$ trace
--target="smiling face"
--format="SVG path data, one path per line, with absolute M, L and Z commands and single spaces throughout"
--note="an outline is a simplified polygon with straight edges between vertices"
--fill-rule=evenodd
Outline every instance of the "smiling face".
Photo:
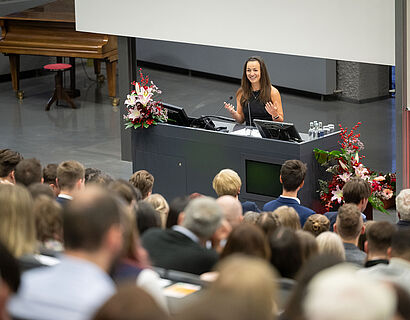
M 246 74 L 247 78 L 253 86 L 257 84 L 259 84 L 261 76 L 260 65 L 258 61 L 248 61 L 246 67 Z

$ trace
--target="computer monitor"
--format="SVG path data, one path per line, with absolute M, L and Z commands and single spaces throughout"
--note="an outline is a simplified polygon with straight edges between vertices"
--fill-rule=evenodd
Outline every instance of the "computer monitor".
M 168 119 L 167 123 L 175 125 L 189 127 L 190 125 L 190 121 L 185 111 L 182 107 L 177 106 L 166 103 L 162 103 L 163 107 L 167 110 L 168 118 Z
M 266 196 L 276 198 L 280 196 L 282 192 L 282 186 L 280 182 L 280 176 L 281 164 L 277 164 L 247 159 L 245 161 L 245 190 L 247 194 Z
M 294 125 L 291 123 L 280 122 L 254 119 L 253 121 L 258 129 L 260 133 L 263 138 L 274 139 L 278 140 L 287 141 L 301 142 L 303 141 L 300 136 Z

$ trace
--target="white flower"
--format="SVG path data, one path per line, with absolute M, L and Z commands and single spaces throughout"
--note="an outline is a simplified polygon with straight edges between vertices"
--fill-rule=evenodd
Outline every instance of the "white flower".
M 369 171 L 361 164 L 353 169 L 355 169 L 355 172 L 356 176 L 360 177 L 360 178 L 364 179 L 368 178 Z
M 350 179 L 351 175 L 351 173 L 346 172 L 341 175 L 338 175 L 340 179 L 344 182 L 346 182 Z
M 140 117 L 141 114 L 140 111 L 136 108 L 131 110 L 130 111 L 128 116 L 130 120 L 134 120 Z
M 144 87 L 139 87 L 139 88 L 137 91 L 138 100 L 142 105 L 146 106 L 150 101 L 153 94 L 151 89 L 150 88 L 144 89 Z
M 332 191 L 333 197 L 332 195 L 331 201 L 335 201 L 335 200 L 339 203 L 341 203 L 343 195 L 343 193 L 341 189 L 340 190 L 339 186 L 336 186 L 336 190 L 334 190 Z
M 137 101 L 136 97 L 133 93 L 132 95 L 127 95 L 127 99 L 125 100 L 124 104 L 131 106 L 135 106 Z

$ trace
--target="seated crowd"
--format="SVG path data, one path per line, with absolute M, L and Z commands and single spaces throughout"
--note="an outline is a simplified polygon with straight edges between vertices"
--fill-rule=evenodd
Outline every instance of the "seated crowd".
M 351 178 L 343 188 L 344 204 L 336 211 L 319 215 L 298 200 L 298 192 L 303 187 L 307 170 L 306 165 L 298 160 L 288 160 L 283 163 L 280 173 L 281 197 L 264 204 L 262 211 L 255 202 L 240 201 L 241 179 L 235 171 L 223 168 L 210 182 L 216 194 L 216 198 L 195 193 L 170 200 L 155 192 L 155 177 L 145 170 L 136 171 L 128 180 L 116 179 L 96 168 L 87 168 L 73 160 L 43 166 L 37 159 L 23 159 L 20 153 L 4 148 L 0 153 L 0 319 L 99 319 L 245 319 L 410 319 L 410 189 L 403 190 L 395 197 L 399 222 L 395 225 L 386 221 L 365 221 L 362 213 L 371 194 L 369 183 L 358 178 Z M 164 280 L 171 271 L 202 286 L 200 291 L 176 307 L 171 304 L 163 289 L 171 283 Z

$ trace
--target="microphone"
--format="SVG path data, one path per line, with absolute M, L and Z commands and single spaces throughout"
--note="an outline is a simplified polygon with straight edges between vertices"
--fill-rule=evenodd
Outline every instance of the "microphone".
M 228 100 L 227 99 L 228 102 L 225 101 L 215 114 L 215 115 L 219 115 L 217 114 L 224 108 L 225 104 L 225 103 L 229 103 L 229 100 L 230 102 L 233 98 L 233 96 L 230 96 Z
M 248 108 L 249 122 L 249 126 L 252 127 L 252 122 L 250 108 L 250 103 L 248 100 L 247 105 L 248 103 Z

